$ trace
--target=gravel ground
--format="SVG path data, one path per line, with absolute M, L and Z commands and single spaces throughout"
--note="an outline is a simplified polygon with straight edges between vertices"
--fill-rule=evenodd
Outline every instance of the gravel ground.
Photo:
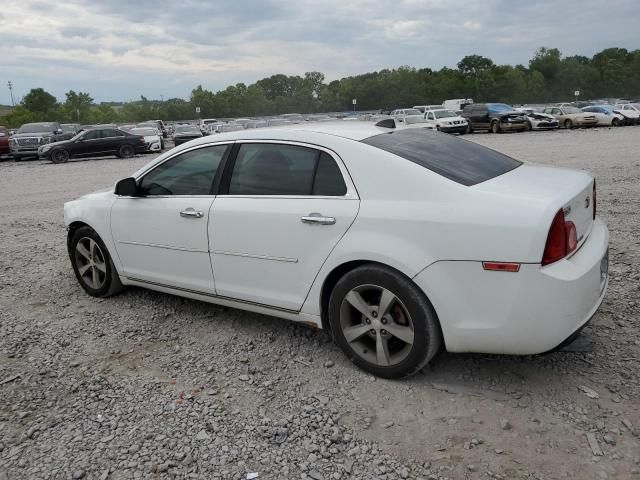
M 609 293 L 575 351 L 528 357 L 442 354 L 420 374 L 402 382 L 376 379 L 350 365 L 326 334 L 277 319 L 134 288 L 108 300 L 90 298 L 78 286 L 66 255 L 62 202 L 115 183 L 150 160 L 149 156 L 128 160 L 114 158 L 58 164 L 0 162 L 0 475 L 0 480 L 29 478 L 98 479 L 162 478 L 297 479 L 615 479 L 640 478 L 640 425 L 639 252 L 640 158 L 638 154 L 638 128 L 623 128 L 529 133 L 464 137 L 525 160 L 589 170 L 598 177 L 598 210 L 611 229 L 611 276 Z

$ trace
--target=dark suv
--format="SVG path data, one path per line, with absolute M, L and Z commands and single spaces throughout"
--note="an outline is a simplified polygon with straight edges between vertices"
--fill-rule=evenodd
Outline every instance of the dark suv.
M 114 128 L 96 128 L 83 131 L 71 139 L 41 146 L 38 152 L 40 158 L 50 160 L 54 163 L 63 163 L 74 157 L 103 156 L 114 155 L 123 158 L 133 157 L 137 153 L 144 153 L 146 149 L 144 137 Z
M 56 122 L 44 122 L 42 123 L 30 123 L 22 125 L 11 137 L 9 144 L 13 158 L 17 160 L 30 157 L 38 158 L 38 149 L 43 145 L 63 139 L 63 132 L 60 124 Z
M 523 131 L 528 129 L 528 125 L 526 115 L 521 112 L 515 111 L 511 106 L 500 103 L 475 103 L 466 105 L 463 110 L 461 116 L 467 119 L 468 123 L 468 133 L 475 131 L 488 131 L 494 133 L 499 133 L 505 131 Z

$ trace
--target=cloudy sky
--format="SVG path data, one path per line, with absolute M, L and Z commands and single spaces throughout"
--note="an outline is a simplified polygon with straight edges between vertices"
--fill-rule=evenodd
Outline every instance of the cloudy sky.
M 13 81 L 16 102 L 33 87 L 43 87 L 61 99 L 69 89 L 88 91 L 98 101 L 129 100 L 144 95 L 150 98 L 188 97 L 192 88 L 199 84 L 214 91 L 236 82 L 250 83 L 275 73 L 298 74 L 313 70 L 322 71 L 329 80 L 348 75 L 403 65 L 435 68 L 454 65 L 465 55 L 477 53 L 491 58 L 498 63 L 526 63 L 539 46 L 558 47 L 565 55 L 591 55 L 610 46 L 640 49 L 640 0 L 546 0 L 524 1 L 502 0 L 196 0 L 65 0 L 59 3 L 48 0 L 4 0 L 0 9 L 0 43 L 3 53 L 0 62 L 0 104 L 11 104 L 6 81 Z

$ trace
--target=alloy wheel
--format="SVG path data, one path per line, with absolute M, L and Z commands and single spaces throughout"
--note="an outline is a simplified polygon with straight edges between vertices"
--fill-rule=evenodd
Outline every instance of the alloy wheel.
M 77 242 L 75 250 L 75 260 L 79 275 L 83 282 L 91 289 L 97 290 L 103 287 L 107 278 L 107 268 L 105 256 L 97 242 L 93 239 L 89 237 L 83 237 Z
M 414 324 L 407 309 L 397 295 L 385 288 L 369 284 L 356 287 L 349 291 L 343 300 L 340 309 L 340 326 L 344 337 L 354 353 L 367 362 L 383 367 L 394 366 L 404 361 L 411 352 L 415 337 Z

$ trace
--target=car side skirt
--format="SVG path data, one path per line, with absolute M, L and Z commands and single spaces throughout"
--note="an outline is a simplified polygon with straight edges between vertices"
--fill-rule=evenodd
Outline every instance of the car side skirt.
M 320 316 L 305 313 L 287 309 L 265 305 L 257 303 L 212 294 L 158 283 L 135 278 L 121 276 L 121 282 L 125 285 L 136 286 L 170 294 L 202 301 L 218 305 L 252 312 L 276 317 L 304 324 L 310 327 L 321 329 L 322 325 Z

